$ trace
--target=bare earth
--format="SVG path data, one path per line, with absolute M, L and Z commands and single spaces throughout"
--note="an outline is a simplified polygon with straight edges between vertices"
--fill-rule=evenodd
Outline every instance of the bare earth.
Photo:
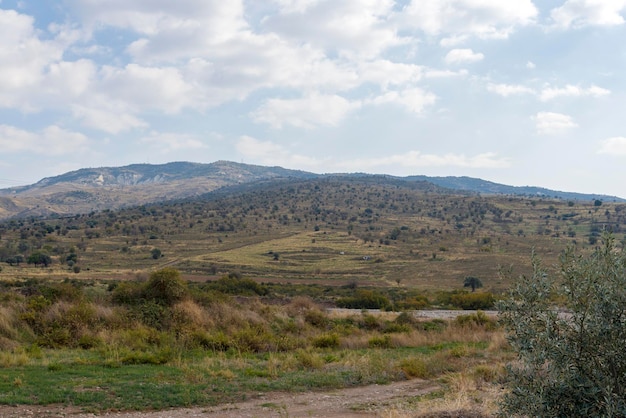
M 375 385 L 322 392 L 290 393 L 264 393 L 253 399 L 241 403 L 227 404 L 211 407 L 201 407 L 148 412 L 117 412 L 94 415 L 82 413 L 76 408 L 56 406 L 0 406 L 0 418 L 22 418 L 26 417 L 49 418 L 67 417 L 72 418 L 180 418 L 207 417 L 219 418 L 288 417 L 316 417 L 337 418 L 378 417 L 383 410 L 406 398 L 427 394 L 438 389 L 432 382 L 416 379 L 383 385 Z

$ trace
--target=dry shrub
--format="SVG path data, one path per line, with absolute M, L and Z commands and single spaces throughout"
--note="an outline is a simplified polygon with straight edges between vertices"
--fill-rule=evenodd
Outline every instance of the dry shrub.
M 272 334 L 261 325 L 256 325 L 252 326 L 246 327 L 237 330 L 231 335 L 235 346 L 239 352 L 266 352 L 275 349 L 275 342 Z
M 159 345 L 162 341 L 162 334 L 154 329 L 136 323 L 133 328 L 120 330 L 110 334 L 108 340 L 109 344 L 109 348 L 113 348 L 117 347 L 132 350 L 146 350 L 155 345 Z
M 27 365 L 30 359 L 29 355 L 25 352 L 21 351 L 18 352 L 14 351 L 0 351 L 0 367 L 5 368 L 15 367 Z
M 356 333 L 356 332 L 351 335 L 341 338 L 340 343 L 340 347 L 343 349 L 351 350 L 368 348 L 370 336 L 360 332 Z
M 508 341 L 504 332 L 494 332 L 491 337 L 488 349 L 491 352 L 498 352 L 512 349 Z
M 317 370 L 322 368 L 325 363 L 323 359 L 319 353 L 301 349 L 298 349 L 295 354 L 295 359 L 297 360 L 299 368 L 302 368 L 312 370 Z
M 312 340 L 312 345 L 317 348 L 335 348 L 339 347 L 340 341 L 339 335 L 335 333 L 327 333 L 319 335 Z
M 477 388 L 480 388 L 483 384 L 488 383 L 496 383 L 500 382 L 504 379 L 506 374 L 506 370 L 503 365 L 498 363 L 499 364 L 485 364 L 477 365 L 471 372 Z
M 0 352 L 4 351 L 8 351 L 16 348 L 20 345 L 17 341 L 7 338 L 3 336 L 0 336 Z
M 185 300 L 174 305 L 170 311 L 170 319 L 172 327 L 179 328 L 189 328 L 196 329 L 200 328 L 205 329 L 209 329 L 214 327 L 214 323 L 209 314 L 203 307 L 191 300 Z
M 267 322 L 260 314 L 247 308 L 247 307 L 223 303 L 218 303 L 211 306 L 206 310 L 210 316 L 215 319 L 217 326 L 225 330 L 236 330 L 245 327 L 255 325 L 265 325 Z
M 14 307 L 4 306 L 0 306 L 0 336 L 8 340 L 17 340 L 19 336 L 19 320 L 18 315 Z M 2 348 L 1 344 L 0 348 Z
M 286 312 L 291 316 L 301 315 L 310 310 L 320 310 L 319 306 L 309 297 L 301 296 L 295 296 L 291 301 L 285 308 Z
M 399 365 L 400 370 L 409 378 L 417 378 L 426 379 L 432 376 L 426 361 L 425 357 L 417 357 L 413 356 L 402 360 Z
M 422 355 L 412 356 L 402 359 L 399 363 L 397 367 L 404 372 L 407 377 L 427 379 L 443 375 L 443 374 L 457 370 L 461 368 L 462 363 L 458 361 L 451 361 L 446 352 L 439 352 L 432 355 L 426 356 Z

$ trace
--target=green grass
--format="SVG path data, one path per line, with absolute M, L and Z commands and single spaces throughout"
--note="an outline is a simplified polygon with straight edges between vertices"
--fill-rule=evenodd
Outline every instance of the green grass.
M 297 392 L 332 389 L 371 384 L 383 384 L 405 378 L 402 370 L 408 359 L 419 357 L 422 361 L 442 364 L 442 358 L 435 358 L 436 354 L 460 347 L 466 347 L 466 343 L 447 343 L 434 346 L 396 349 L 316 350 L 306 352 L 320 361 L 315 366 L 292 353 L 272 353 L 240 355 L 236 354 L 187 353 L 176 361 L 162 365 L 134 365 L 112 364 L 94 351 L 46 350 L 39 359 L 33 358 L 24 366 L 3 368 L 0 379 L 0 404 L 59 404 L 77 406 L 87 411 L 160 409 L 198 405 L 212 405 L 243 400 L 260 392 L 277 391 Z M 469 344 L 473 357 L 478 358 L 486 345 Z M 458 370 L 460 362 L 456 366 L 448 363 L 445 368 L 428 366 L 433 370 L 446 371 Z M 470 364 L 472 359 L 464 359 Z M 429 373 L 432 378 L 437 373 Z

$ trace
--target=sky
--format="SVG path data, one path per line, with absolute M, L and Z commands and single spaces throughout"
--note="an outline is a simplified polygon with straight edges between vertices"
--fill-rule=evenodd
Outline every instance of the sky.
M 0 188 L 22 185 L 81 168 L 178 161 L 207 163 L 223 160 L 325 173 L 359 172 L 398 175 L 469 176 L 516 186 L 539 186 L 564 191 L 626 196 L 626 0 L 45 0 L 0 0 Z

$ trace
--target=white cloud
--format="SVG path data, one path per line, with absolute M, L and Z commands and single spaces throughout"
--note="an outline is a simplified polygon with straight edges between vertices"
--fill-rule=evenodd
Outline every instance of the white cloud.
M 567 0 L 562 6 L 553 9 L 550 14 L 555 25 L 562 28 L 567 28 L 571 27 L 578 28 L 591 25 L 609 26 L 620 25 L 624 23 L 624 18 L 622 13 L 626 8 L 626 0 Z
M 397 104 L 407 109 L 407 111 L 418 114 L 422 113 L 426 106 L 434 104 L 437 98 L 433 93 L 427 92 L 419 88 L 411 88 L 399 91 L 390 91 L 373 99 L 366 101 L 367 104 L 381 105 L 384 104 Z
M 47 67 L 51 63 L 61 59 L 63 52 L 62 47 L 53 41 L 44 41 L 40 40 L 34 27 L 34 21 L 32 17 L 17 13 L 13 10 L 0 9 L 0 106 L 10 107 L 15 106 L 25 109 L 30 109 L 35 106 L 30 102 L 29 97 L 35 94 L 42 83 Z
M 125 28 L 147 35 L 154 35 L 171 29 L 191 27 L 202 21 L 212 33 L 226 35 L 246 25 L 243 17 L 244 9 L 243 2 L 239 0 L 222 1 L 218 0 L 179 0 L 174 2 L 170 1 L 136 0 L 132 1 L 118 0 L 66 0 L 80 16 L 86 27 L 96 29 L 104 25 Z
M 461 69 L 457 71 L 429 69 L 425 71 L 424 76 L 426 78 L 434 78 L 432 79 L 440 78 L 461 77 L 465 77 L 470 73 L 465 69 Z
M 563 133 L 578 126 L 571 116 L 559 113 L 549 112 L 538 112 L 534 117 L 537 133 L 543 135 L 554 135 Z
M 401 167 L 409 169 L 417 169 L 429 167 L 451 167 L 470 168 L 474 169 L 479 168 L 505 168 L 510 166 L 510 159 L 498 157 L 497 154 L 489 152 L 472 156 L 450 153 L 441 155 L 431 154 L 424 154 L 418 151 L 413 150 L 406 153 L 375 158 L 368 158 L 343 161 L 337 164 L 347 170 L 376 170 L 385 167 Z
M 75 118 L 81 121 L 84 126 L 97 129 L 112 134 L 117 134 L 121 132 L 136 128 L 144 128 L 148 126 L 146 122 L 131 114 L 131 110 L 124 103 L 109 101 L 103 101 L 95 99 L 88 106 L 79 104 L 72 105 L 72 113 Z
M 352 172 L 356 171 L 377 172 L 384 170 L 395 172 L 413 173 L 419 169 L 433 167 L 455 167 L 477 169 L 497 169 L 510 167 L 510 160 L 491 152 L 471 156 L 450 153 L 441 155 L 431 154 L 424 154 L 418 151 L 412 150 L 405 153 L 371 158 L 340 159 L 334 158 L 312 158 L 293 153 L 284 147 L 271 141 L 262 141 L 249 136 L 242 136 L 236 144 L 238 152 L 248 159 L 252 159 L 256 163 L 311 170 L 319 172 Z
M 248 160 L 258 164 L 273 165 L 279 165 L 285 167 L 291 167 L 306 170 L 318 170 L 326 164 L 330 159 L 318 159 L 290 152 L 285 147 L 270 141 L 262 141 L 249 136 L 242 136 L 236 144 L 237 151 Z
M 146 67 L 135 64 L 130 64 L 123 68 L 104 66 L 101 72 L 101 91 L 108 96 L 145 109 L 157 109 L 169 113 L 176 113 L 185 107 L 191 107 L 197 104 L 196 92 L 192 85 L 188 84 L 178 69 L 172 67 L 166 68 Z
M 424 71 L 424 67 L 417 65 L 394 62 L 383 59 L 361 62 L 358 65 L 358 73 L 359 79 L 363 82 L 370 82 L 378 85 L 385 89 L 390 85 L 403 85 L 409 83 L 414 83 L 418 81 L 422 78 Z
M 390 47 L 402 44 L 409 41 L 398 36 L 397 29 L 389 21 L 389 17 L 393 14 L 394 0 L 343 0 L 339 2 L 330 0 L 318 0 L 316 1 L 279 1 L 282 7 L 278 15 L 269 17 L 264 20 L 264 27 L 300 44 L 308 44 L 327 51 L 335 51 L 344 56 L 357 57 L 374 57 Z
M 559 88 L 546 87 L 540 92 L 539 97 L 540 100 L 545 102 L 560 97 L 600 97 L 609 95 L 611 91 L 594 85 L 588 88 L 583 88 L 579 86 L 571 85 L 566 85 L 565 87 Z
M 502 84 L 489 83 L 487 86 L 487 90 L 491 92 L 499 95 L 505 97 L 515 95 L 530 94 L 534 94 L 535 92 L 534 90 L 528 87 L 522 85 Z
M 202 149 L 207 147 L 202 141 L 193 135 L 161 132 L 152 132 L 147 136 L 143 137 L 138 140 L 142 143 L 148 144 L 153 147 L 157 147 L 158 151 L 164 154 L 181 150 L 192 149 Z
M 601 142 L 600 150 L 599 148 L 598 153 L 600 154 L 606 154 L 616 156 L 626 156 L 626 137 L 613 137 L 605 140 Z
M 273 2 L 279 5 L 281 9 L 284 13 L 304 13 L 312 6 L 320 3 L 320 0 L 273 0 Z
M 457 64 L 477 62 L 484 59 L 484 55 L 481 53 L 476 53 L 471 49 L 453 49 L 446 54 L 445 58 L 445 62 L 449 64 Z
M 466 34 L 461 34 L 463 35 L 454 35 L 446 38 L 440 39 L 442 40 L 438 43 L 444 48 L 448 48 L 460 45 L 466 42 L 467 42 L 470 37 Z
M 526 68 L 531 70 L 536 68 L 536 64 L 533 62 L 532 61 L 528 61 L 526 64 Z
M 403 24 L 421 30 L 429 35 L 453 35 L 449 39 L 454 40 L 462 39 L 462 35 L 470 35 L 482 38 L 506 38 L 513 32 L 516 27 L 532 24 L 538 15 L 538 11 L 531 0 L 504 1 L 500 0 L 414 0 L 404 9 Z
M 286 125 L 290 125 L 302 128 L 312 128 L 318 126 L 335 126 L 339 124 L 342 119 L 346 117 L 348 113 L 360 107 L 360 102 L 352 102 L 338 95 L 325 95 L 314 93 L 299 99 L 269 99 L 258 109 L 251 115 L 256 122 L 266 123 L 275 128 L 281 128 Z
M 0 147 L 4 152 L 11 153 L 25 152 L 29 153 L 49 155 L 67 155 L 76 153 L 85 150 L 88 144 L 88 140 L 86 136 L 80 133 L 69 131 L 54 125 L 47 127 L 39 132 L 31 132 L 7 125 L 0 125 Z

